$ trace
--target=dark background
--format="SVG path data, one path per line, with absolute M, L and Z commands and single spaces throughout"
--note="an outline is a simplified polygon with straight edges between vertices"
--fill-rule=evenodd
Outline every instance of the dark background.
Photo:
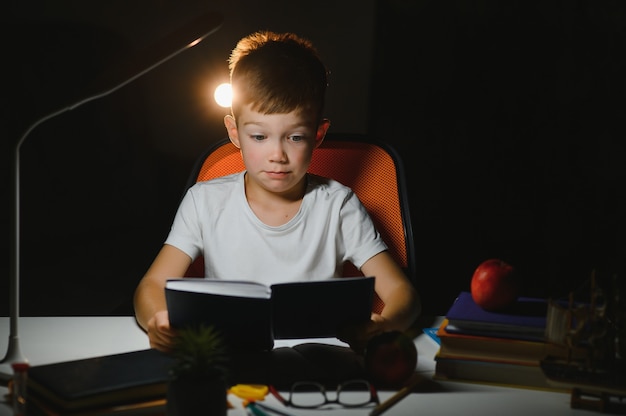
M 36 1 L 5 2 L 2 14 L 3 72 L 0 121 L 3 160 L 1 242 L 0 314 L 8 315 L 12 147 L 29 125 L 42 116 L 91 94 L 109 67 L 132 56 L 205 10 L 216 10 L 224 16 L 223 26 L 211 37 L 114 94 L 46 122 L 32 132 L 21 151 L 22 176 L 21 315 L 132 315 L 132 292 L 165 238 L 193 161 L 203 148 L 226 135 L 221 120 L 225 111 L 212 103 L 212 89 L 228 77 L 226 58 L 239 37 L 258 29 L 291 30 L 310 38 L 317 45 L 331 71 L 327 111 L 334 131 L 372 133 L 396 147 L 403 157 L 408 178 L 418 268 L 416 284 L 423 297 L 425 314 L 444 314 L 460 290 L 468 290 L 473 269 L 486 258 L 499 257 L 513 264 L 525 277 L 525 295 L 560 296 L 583 287 L 594 269 L 604 285 L 614 273 L 623 279 L 626 254 L 626 96 L 626 4 L 618 1 L 373 1 L 259 2 L 245 1 Z

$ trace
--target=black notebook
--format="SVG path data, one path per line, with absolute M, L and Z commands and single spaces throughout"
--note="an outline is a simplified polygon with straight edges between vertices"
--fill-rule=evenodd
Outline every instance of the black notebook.
M 173 363 L 173 358 L 154 349 L 143 350 L 49 364 L 32 366 L 28 372 L 28 398 L 29 414 L 36 414 L 34 406 L 39 406 L 41 413 L 64 414 L 83 414 L 91 412 L 97 415 L 99 409 L 112 409 L 155 400 L 164 399 L 167 388 L 167 382 L 170 368 Z
M 211 325 L 224 334 L 230 347 L 247 350 L 268 350 L 273 348 L 275 339 L 298 339 L 336 337 L 338 327 L 350 324 L 365 322 L 370 319 L 374 296 L 374 277 L 346 277 L 323 280 L 283 283 L 267 286 L 252 282 L 193 278 L 169 279 L 166 284 L 165 292 L 171 326 L 177 328 L 200 324 Z

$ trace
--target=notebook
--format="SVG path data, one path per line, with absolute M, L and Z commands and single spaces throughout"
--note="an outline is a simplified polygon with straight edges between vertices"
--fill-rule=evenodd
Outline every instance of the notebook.
M 213 326 L 224 334 L 231 346 L 237 349 L 256 350 L 272 350 L 275 339 L 298 339 L 336 337 L 338 329 L 345 325 L 367 322 L 370 318 L 374 299 L 374 277 L 346 277 L 322 280 L 282 283 L 267 286 L 253 282 L 193 278 L 169 279 L 166 284 L 166 298 L 171 326 L 179 328 L 188 325 L 203 324 Z

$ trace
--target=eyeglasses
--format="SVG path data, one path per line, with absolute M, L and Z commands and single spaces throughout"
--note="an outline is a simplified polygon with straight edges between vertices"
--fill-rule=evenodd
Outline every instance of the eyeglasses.
M 340 383 L 337 388 L 334 399 L 328 399 L 326 388 L 321 383 L 309 381 L 296 382 L 292 386 L 287 400 L 276 390 L 274 386 L 269 387 L 270 392 L 284 405 L 296 408 L 309 409 L 318 408 L 330 404 L 338 404 L 344 407 L 349 408 L 364 407 L 371 403 L 379 404 L 379 400 L 377 392 L 373 386 L 366 380 L 362 379 L 357 379 Z

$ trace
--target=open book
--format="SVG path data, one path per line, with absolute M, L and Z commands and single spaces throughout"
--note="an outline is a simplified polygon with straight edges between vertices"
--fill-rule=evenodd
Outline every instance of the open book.
M 230 346 L 238 349 L 267 350 L 273 349 L 274 339 L 295 339 L 337 337 L 337 329 L 345 325 L 366 322 L 370 319 L 374 296 L 374 277 L 345 277 L 322 280 L 282 283 L 267 286 L 254 282 L 227 280 L 192 278 L 169 279 L 166 283 L 165 292 L 170 322 L 174 328 L 200 324 L 211 325 L 224 334 Z

